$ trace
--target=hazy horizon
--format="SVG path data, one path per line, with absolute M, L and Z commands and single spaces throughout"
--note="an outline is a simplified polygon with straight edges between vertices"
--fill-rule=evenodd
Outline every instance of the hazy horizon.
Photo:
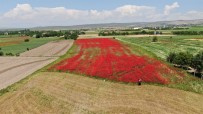
M 73 1 L 67 0 L 60 0 L 56 1 L 52 0 L 42 0 L 44 1 L 37 0 L 33 1 L 23 0 L 16 0 L 10 1 L 2 0 L 0 5 L 1 9 L 0 14 L 0 28 L 25 28 L 47 26 L 65 26 L 80 25 L 89 24 L 112 23 L 120 23 L 143 22 L 170 21 L 173 20 L 186 20 L 203 19 L 203 9 L 200 4 L 203 3 L 203 1 L 199 0 L 194 1 L 186 0 L 172 0 L 168 1 L 156 0 L 152 1 L 148 0 L 143 1 L 141 0 L 127 0 L 129 1 L 121 0 L 113 0 L 109 1 L 105 0 L 101 1 L 86 0 L 86 1 L 77 0 Z

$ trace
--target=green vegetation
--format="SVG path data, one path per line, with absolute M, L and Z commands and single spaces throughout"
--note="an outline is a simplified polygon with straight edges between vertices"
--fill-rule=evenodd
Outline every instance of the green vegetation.
M 203 71 L 203 51 L 201 52 L 200 52 L 192 58 L 191 65 L 193 67 L 199 72 Z
M 17 44 L 10 45 L 1 47 L 3 52 L 6 53 L 13 53 L 11 54 L 15 55 L 19 53 L 21 53 L 27 51 L 27 49 L 32 49 L 38 47 L 51 41 L 58 40 L 60 39 L 56 37 L 52 37 L 54 38 L 42 38 L 38 39 L 34 38 L 30 38 L 29 42 L 24 42 Z
M 203 35 L 203 31 L 173 31 L 172 33 L 175 35 Z
M 4 54 L 1 50 L 0 52 L 0 56 L 4 56 Z
M 141 30 L 137 31 L 139 30 L 129 31 L 116 31 L 112 30 L 110 31 L 101 31 L 97 34 L 100 36 L 113 36 L 117 35 L 115 36 L 124 35 L 141 35 L 139 34 L 143 35 L 148 34 L 153 35 L 154 33 L 154 31 L 149 31 Z M 162 33 L 157 31 L 157 34 L 162 34 Z
M 158 42 L 158 40 L 157 36 L 154 36 L 152 40 L 152 42 Z
M 203 26 L 191 26 L 193 27 L 189 27 L 188 31 L 203 31 Z
M 29 42 L 29 39 L 25 39 L 24 42 Z
M 168 57 L 167 56 L 167 61 L 171 63 L 177 64 L 181 66 L 192 66 L 197 69 L 195 70 L 201 71 L 203 68 L 203 51 L 199 52 L 197 55 L 193 56 L 191 53 L 187 52 L 183 52 L 175 53 L 174 52 L 170 53 Z
M 76 32 L 72 33 L 65 34 L 64 38 L 67 40 L 68 39 L 78 40 L 77 39 L 79 34 Z
M 201 36 L 165 36 L 161 36 L 159 37 L 157 36 L 159 40 L 159 42 L 150 42 L 152 41 L 152 37 L 135 38 L 131 38 L 117 37 L 119 39 L 123 41 L 128 42 L 132 44 L 143 48 L 155 54 L 156 56 L 161 58 L 161 59 L 165 60 L 167 56 L 168 56 L 170 52 L 185 52 L 187 51 L 194 55 L 198 53 L 199 51 L 203 50 L 203 37 Z
M 167 61 L 174 64 L 178 65 L 183 68 L 184 67 L 186 67 L 186 69 L 189 69 L 189 66 L 193 68 L 194 70 L 191 72 L 194 73 L 195 76 L 196 73 L 200 73 L 198 74 L 201 75 L 201 73 L 203 70 L 203 50 L 201 53 L 200 51 L 197 55 L 193 56 L 191 53 L 187 52 L 183 52 L 175 53 L 174 52 L 170 53 L 168 57 L 167 56 Z M 191 68 L 190 70 L 192 70 Z
M 8 31 L 0 31 L 0 38 L 5 38 L 9 37 L 7 38 L 14 36 L 14 37 L 21 36 L 28 36 L 36 38 L 49 37 L 60 37 L 62 36 L 71 34 L 76 33 L 78 35 L 85 34 L 85 32 L 84 32 L 85 30 L 65 30 L 61 31 L 63 30 L 55 31 L 50 30 L 40 31 L 32 31 L 28 29 L 23 29 L 25 30 Z
M 169 54 L 169 57 L 167 57 L 167 60 L 170 60 L 168 62 L 169 62 L 183 66 L 187 66 L 191 65 L 192 59 L 193 59 L 193 55 L 188 52 L 180 52 L 176 54 L 176 53 Z M 170 56 L 170 59 L 169 58 Z

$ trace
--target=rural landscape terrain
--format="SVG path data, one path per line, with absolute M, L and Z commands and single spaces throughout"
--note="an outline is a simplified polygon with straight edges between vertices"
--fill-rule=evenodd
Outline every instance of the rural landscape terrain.
M 183 65 L 176 63 L 180 59 L 191 61 L 203 49 L 203 45 L 202 35 L 176 35 L 173 30 L 155 30 L 163 33 L 154 35 L 154 31 L 147 29 L 145 34 L 141 30 L 125 29 L 105 30 L 102 29 L 98 31 L 92 30 L 72 30 L 55 32 L 62 35 L 48 36 L 55 31 L 41 31 L 37 34 L 29 30 L 21 30 L 22 34 L 6 35 L 1 35 L 1 50 L 2 54 L 0 58 L 1 63 L 0 80 L 1 91 L 0 92 L 0 105 L 1 113 L 178 113 L 189 113 L 200 114 L 203 110 L 202 105 L 203 83 L 201 79 L 201 74 L 189 64 Z M 168 61 L 169 56 L 173 52 L 177 54 L 182 53 L 190 53 L 193 57 L 179 58 L 173 62 Z M 192 26 L 187 28 L 188 34 L 194 30 L 200 33 L 203 27 Z M 143 83 L 142 86 L 137 86 L 138 79 L 142 79 Z M 10 34 L 15 33 L 13 30 Z M 153 31 L 153 35 L 149 33 Z
M 80 9 L 67 9 L 63 7 L 50 8 L 53 4 L 48 7 L 40 6 L 33 2 L 33 7 L 29 4 L 17 4 L 16 8 L 10 10 L 3 15 L 0 14 L 0 21 L 4 20 L 4 24 L 0 25 L 0 114 L 203 114 L 203 18 L 200 11 L 191 11 L 184 14 L 172 12 L 184 3 L 175 2 L 171 5 L 166 5 L 160 14 L 160 7 L 129 5 L 118 7 L 113 10 L 107 9 L 88 10 Z M 199 16 L 201 18 L 187 18 L 185 17 Z M 71 24 L 65 24 L 68 19 Z M 64 1 L 59 3 L 64 5 Z M 83 16 L 88 19 L 82 19 Z M 141 21 L 146 19 L 147 21 Z

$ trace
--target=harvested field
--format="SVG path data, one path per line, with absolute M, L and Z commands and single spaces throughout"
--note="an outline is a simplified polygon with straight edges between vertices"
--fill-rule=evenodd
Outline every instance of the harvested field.
M 76 75 L 66 73 L 45 72 L 36 74 L 29 79 L 26 83 L 22 85 L 16 90 L 12 92 L 7 93 L 0 97 L 0 113 L 10 113 L 8 114 L 17 113 L 21 114 L 26 113 L 32 113 L 37 114 L 41 113 L 56 114 L 68 113 L 73 114 L 73 113 L 80 114 L 118 114 L 116 113 L 125 114 L 131 114 L 135 113 L 142 114 L 194 114 L 201 114 L 203 111 L 203 96 L 195 93 L 174 89 L 149 85 L 144 85 L 140 86 L 134 85 L 129 85 L 100 80 Z
M 25 41 L 23 40 L 30 38 L 28 37 L 16 37 L 14 38 L 1 38 L 0 41 L 0 46 L 7 46 L 19 44 L 23 42 Z
M 48 57 L 53 56 L 57 57 L 62 55 L 66 53 L 68 49 L 72 46 L 73 42 L 73 40 L 61 40 L 59 41 L 53 41 L 41 46 L 36 48 L 29 51 L 23 52 L 25 53 L 20 54 L 20 56 L 27 57 Z
M 0 89 L 2 89 L 22 79 L 31 74 L 37 70 L 54 61 L 57 58 L 45 57 L 47 58 L 37 57 L 1 57 L 0 60 L 1 67 L 0 68 Z

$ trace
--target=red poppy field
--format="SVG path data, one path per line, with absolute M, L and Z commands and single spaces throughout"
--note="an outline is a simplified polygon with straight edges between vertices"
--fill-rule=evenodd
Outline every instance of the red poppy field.
M 95 39 L 80 39 L 75 42 L 75 46 L 76 44 L 78 48 L 78 53 L 72 57 L 68 58 L 49 68 L 49 70 L 54 70 L 79 74 L 83 74 L 88 76 L 95 77 L 103 78 L 115 81 L 126 82 L 136 82 L 140 79 L 142 79 L 144 83 L 145 82 L 165 84 L 169 84 L 171 81 L 171 79 L 176 79 L 182 76 L 172 69 L 163 63 L 155 59 L 147 57 L 148 56 L 138 56 L 133 53 L 128 46 L 125 45 L 114 39 L 102 38 L 99 38 Z

